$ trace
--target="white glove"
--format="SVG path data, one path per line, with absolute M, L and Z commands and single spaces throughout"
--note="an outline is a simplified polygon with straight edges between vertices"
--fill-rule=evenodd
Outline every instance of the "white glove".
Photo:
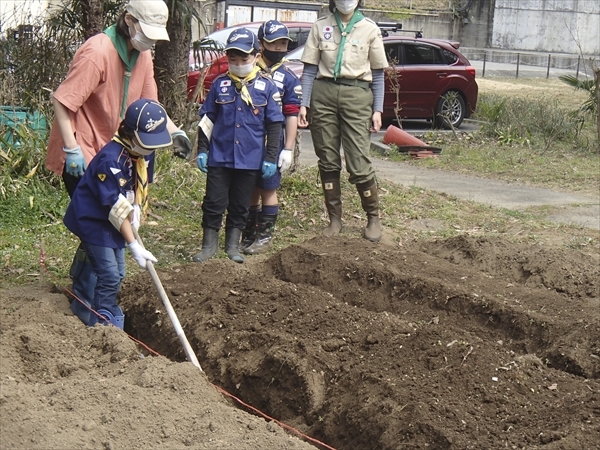
M 138 264 L 141 268 L 146 269 L 147 267 L 147 262 L 150 261 L 156 264 L 157 260 L 150 252 L 145 249 L 139 244 L 137 240 L 135 240 L 131 243 L 127 245 L 131 251 L 134 258 Z
M 141 221 L 140 220 L 140 206 L 134 203 L 132 212 L 130 214 L 130 219 L 132 228 L 134 232 L 134 233 L 138 231 Z
M 293 155 L 293 151 L 288 149 L 283 149 L 280 154 L 279 156 L 278 165 L 279 168 L 282 173 L 290 168 L 292 161 Z

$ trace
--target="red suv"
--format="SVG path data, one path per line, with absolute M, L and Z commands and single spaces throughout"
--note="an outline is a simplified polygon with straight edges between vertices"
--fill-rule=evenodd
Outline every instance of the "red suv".
M 391 82 L 389 72 L 386 73 L 383 120 L 388 123 L 396 119 L 394 109 L 398 99 L 400 111 L 398 113 L 400 119 L 431 119 L 435 125 L 447 128 L 460 126 L 464 119 L 469 117 L 475 111 L 478 94 L 478 88 L 475 78 L 475 69 L 459 51 L 459 43 L 453 41 L 396 35 L 384 37 L 384 44 L 390 67 L 395 67 L 399 89 L 398 98 Z M 289 61 L 288 65 L 300 78 L 303 70 L 303 64 L 300 60 L 305 42 L 312 23 L 291 23 L 287 22 L 291 36 L 297 36 L 297 40 L 290 43 L 290 52 L 287 57 Z M 228 68 L 226 57 L 222 56 L 212 61 L 205 69 L 207 73 L 204 83 L 205 90 L 209 89 L 213 79 Z M 261 23 L 252 23 L 218 31 L 208 36 L 225 40 L 234 28 L 244 26 L 257 30 Z M 201 72 L 190 72 L 188 79 L 188 89 L 193 92 Z
M 395 68 L 399 85 L 400 119 L 425 119 L 432 120 L 436 126 L 450 127 L 445 118 L 456 128 L 475 110 L 478 94 L 478 88 L 475 78 L 475 70 L 468 61 L 458 50 L 459 43 L 442 40 L 395 36 L 384 38 L 384 46 L 390 65 Z M 382 118 L 386 123 L 396 119 L 394 109 L 397 98 L 388 72 L 386 70 L 384 104 Z M 288 54 L 288 67 L 301 77 L 303 67 L 301 60 L 303 48 L 299 48 Z
M 241 24 L 219 30 L 210 34 L 199 42 L 200 49 L 204 47 L 205 51 L 196 52 L 200 58 L 195 57 L 194 50 L 190 50 L 190 70 L 188 74 L 188 99 L 193 100 L 193 94 L 200 78 L 204 73 L 204 88 L 206 93 L 209 90 L 214 78 L 220 74 L 228 71 L 228 64 L 226 56 L 214 48 L 224 48 L 227 39 L 230 33 L 234 30 L 243 27 L 253 30 L 257 35 L 259 27 L 265 22 L 253 22 L 251 23 Z M 288 28 L 291 39 L 287 50 L 292 51 L 299 47 L 304 45 L 308 36 L 312 23 L 304 22 L 283 22 Z

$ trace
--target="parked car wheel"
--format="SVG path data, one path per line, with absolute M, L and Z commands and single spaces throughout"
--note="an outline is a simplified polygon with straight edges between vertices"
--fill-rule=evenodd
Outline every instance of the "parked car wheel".
M 434 127 L 450 129 L 453 128 L 458 128 L 464 120 L 466 113 L 466 106 L 461 94 L 457 91 L 451 90 L 443 94 L 438 101 L 435 111 L 434 122 Z

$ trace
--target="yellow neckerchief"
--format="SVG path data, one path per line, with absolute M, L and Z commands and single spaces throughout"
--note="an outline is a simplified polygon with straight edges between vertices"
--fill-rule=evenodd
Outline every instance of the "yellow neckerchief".
M 267 75 L 270 76 L 279 68 L 286 62 L 289 61 L 285 58 L 284 57 L 280 62 L 276 63 L 269 67 L 264 60 L 260 57 L 257 62 L 258 67 Z
M 229 71 L 228 76 L 235 82 L 236 88 L 240 90 L 242 100 L 247 104 L 253 107 L 253 102 L 247 87 L 247 84 L 255 79 L 260 71 L 260 67 L 255 66 L 253 70 L 249 75 L 242 79 Z
M 140 208 L 142 214 L 145 215 L 148 208 L 148 177 L 146 161 L 142 155 L 139 155 L 132 150 L 132 144 L 130 140 L 121 137 L 116 133 L 112 140 L 120 144 L 129 152 L 132 157 L 131 159 L 135 162 L 136 171 L 135 190 L 135 199 Z

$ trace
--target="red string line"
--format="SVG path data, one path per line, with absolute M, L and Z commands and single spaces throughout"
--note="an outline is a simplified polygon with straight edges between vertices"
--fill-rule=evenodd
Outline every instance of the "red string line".
M 322 442 L 303 433 L 295 428 L 273 418 L 254 407 L 244 402 L 240 399 L 217 385 L 210 383 L 215 389 L 224 395 L 231 398 L 240 404 L 264 418 L 274 422 L 283 428 L 288 430 L 308 441 L 319 445 L 328 450 L 336 450 L 336 449 Z M 45 262 L 46 256 L 42 246 L 40 253 L 40 276 L 42 272 L 47 274 L 54 280 L 56 285 L 64 292 L 67 292 L 74 300 L 78 301 L 98 317 L 106 321 L 112 326 L 115 326 L 103 316 L 93 309 L 80 299 L 69 289 L 63 286 L 53 274 L 46 269 Z M 127 337 L 147 350 L 152 354 L 156 356 L 163 356 L 141 341 L 126 333 Z

